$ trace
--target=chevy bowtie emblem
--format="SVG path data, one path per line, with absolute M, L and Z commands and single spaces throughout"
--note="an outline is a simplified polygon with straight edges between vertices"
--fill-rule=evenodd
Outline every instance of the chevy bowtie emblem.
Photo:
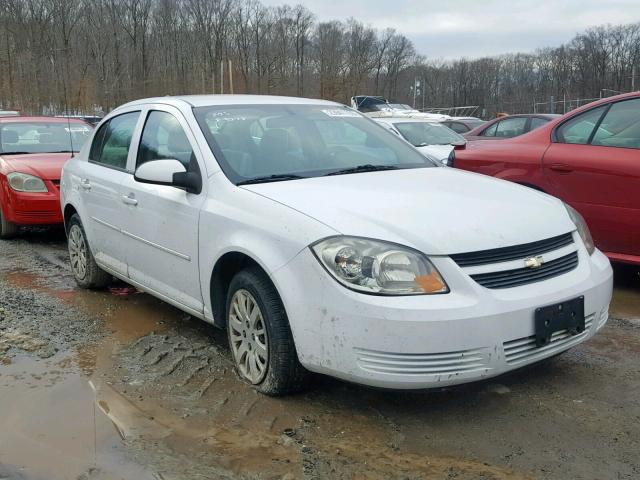
M 537 256 L 535 257 L 529 257 L 524 260 L 525 266 L 525 268 L 537 268 L 541 267 L 544 263 L 542 256 Z

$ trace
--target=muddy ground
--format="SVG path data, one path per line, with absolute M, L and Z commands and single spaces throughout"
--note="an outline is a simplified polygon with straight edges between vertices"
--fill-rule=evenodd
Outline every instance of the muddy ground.
M 315 376 L 308 393 L 278 400 L 259 395 L 235 378 L 223 333 L 147 295 L 129 291 L 123 283 L 101 293 L 77 290 L 66 263 L 64 236 L 56 231 L 29 232 L 16 241 L 0 241 L 0 479 L 56 480 L 61 479 L 355 479 L 636 479 L 640 478 L 640 275 L 635 268 L 616 268 L 616 289 L 609 324 L 597 337 L 550 361 L 491 381 L 442 391 L 413 393 L 380 391 Z

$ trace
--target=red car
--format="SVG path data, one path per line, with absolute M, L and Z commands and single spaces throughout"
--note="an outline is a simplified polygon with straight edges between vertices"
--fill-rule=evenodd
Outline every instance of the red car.
M 83 121 L 74 119 L 43 117 L 10 116 L 0 118 L 0 238 L 9 238 L 18 232 L 18 227 L 22 225 L 42 225 L 61 224 L 63 220 L 59 200 L 59 185 L 62 167 L 72 154 L 80 149 L 91 133 L 91 127 Z
M 596 244 L 611 260 L 640 265 L 640 91 L 599 100 L 573 111 L 533 131 L 515 138 L 497 141 L 468 142 L 465 149 L 455 151 L 449 160 L 455 167 L 485 174 L 526 185 L 558 197 L 578 210 L 586 219 Z M 544 222 L 544 218 L 535 218 L 531 222 Z

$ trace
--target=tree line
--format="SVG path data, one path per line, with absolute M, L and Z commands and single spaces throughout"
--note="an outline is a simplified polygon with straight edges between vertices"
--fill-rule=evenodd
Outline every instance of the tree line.
M 352 94 L 382 95 L 393 100 L 422 107 L 477 105 L 488 117 L 498 111 L 533 111 L 535 101 L 598 97 L 604 92 L 631 90 L 636 65 L 636 84 L 640 84 L 640 24 L 593 27 L 564 45 L 527 54 L 513 54 L 476 59 L 442 60 L 424 58 L 406 36 L 392 29 L 378 30 L 355 19 L 320 21 L 302 5 L 268 7 L 255 0 L 1 0 L 0 13 L 0 108 L 17 109 L 27 113 L 106 112 L 130 99 L 159 95 L 213 93 L 251 93 L 316 97 L 348 103 Z

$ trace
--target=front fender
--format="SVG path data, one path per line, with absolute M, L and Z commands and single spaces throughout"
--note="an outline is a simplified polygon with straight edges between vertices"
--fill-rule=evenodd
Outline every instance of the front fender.
M 199 224 L 199 247 L 200 281 L 205 307 L 205 318 L 212 321 L 211 281 L 214 268 L 219 259 L 229 252 L 241 253 L 253 259 L 274 280 L 272 274 L 292 260 L 300 251 L 319 239 L 339 233 L 312 218 L 277 202 L 252 192 L 224 182 L 215 182 L 216 174 L 211 181 L 215 184 L 208 190 L 216 193 L 215 198 L 208 198 L 202 208 Z M 276 288 L 280 291 L 281 286 L 276 284 Z

